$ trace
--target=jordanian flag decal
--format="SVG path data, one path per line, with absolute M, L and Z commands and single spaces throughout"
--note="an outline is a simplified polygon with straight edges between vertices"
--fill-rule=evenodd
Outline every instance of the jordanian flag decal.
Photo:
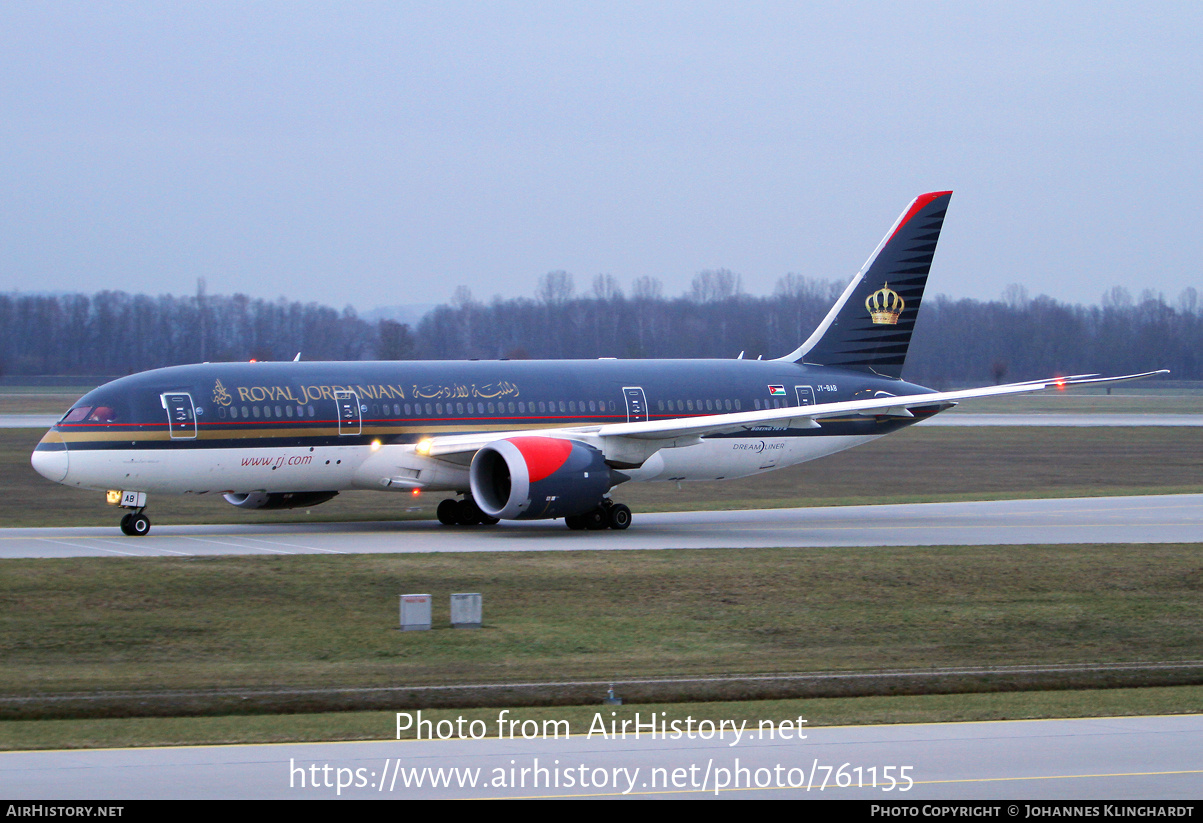
M 786 394 L 785 387 L 782 385 L 769 385 L 768 388 L 771 396 L 785 396 Z

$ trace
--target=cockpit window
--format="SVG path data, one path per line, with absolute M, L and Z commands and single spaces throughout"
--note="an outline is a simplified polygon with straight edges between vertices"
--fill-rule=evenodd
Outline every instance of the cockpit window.
M 111 395 L 107 397 L 90 398 L 88 402 L 84 403 L 69 410 L 59 422 L 63 424 L 88 425 L 101 425 L 128 421 L 128 415 L 127 404 L 120 398 Z
M 84 421 L 92 410 L 92 406 L 81 406 L 72 409 L 62 418 L 61 423 L 76 423 Z

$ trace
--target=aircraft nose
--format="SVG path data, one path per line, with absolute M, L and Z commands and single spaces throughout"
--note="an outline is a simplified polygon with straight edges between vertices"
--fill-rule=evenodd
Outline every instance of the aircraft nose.
M 31 457 L 31 463 L 34 469 L 41 475 L 54 482 L 63 482 L 68 472 L 69 461 L 66 446 L 56 432 L 50 431 L 42 438 Z

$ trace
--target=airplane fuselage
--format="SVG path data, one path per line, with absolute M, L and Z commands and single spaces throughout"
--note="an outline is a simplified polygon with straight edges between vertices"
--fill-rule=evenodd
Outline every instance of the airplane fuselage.
M 719 360 L 602 360 L 591 361 L 321 362 L 214 363 L 164 368 L 119 379 L 86 394 L 46 435 L 33 456 L 38 472 L 69 486 L 181 495 L 328 492 L 358 488 L 401 491 L 416 489 L 467 491 L 468 464 L 423 456 L 417 446 L 426 438 L 457 434 L 550 431 L 619 423 L 680 419 L 932 391 L 898 380 L 854 371 L 777 361 Z M 621 464 L 623 480 L 711 480 L 747 476 L 831 454 L 888 433 L 940 410 L 935 404 L 910 418 L 849 414 L 806 429 L 757 423 L 655 451 L 642 460 Z

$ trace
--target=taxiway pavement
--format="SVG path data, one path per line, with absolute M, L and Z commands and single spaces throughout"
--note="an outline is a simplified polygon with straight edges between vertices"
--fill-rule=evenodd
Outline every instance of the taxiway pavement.
M 147 537 L 124 537 L 117 527 L 89 527 L 0 529 L 0 558 L 380 553 L 740 548 L 751 546 L 849 547 L 933 545 L 967 545 L 1203 542 L 1203 494 L 1183 495 L 1046 499 L 702 512 L 638 514 L 627 531 L 570 532 L 561 521 L 505 522 L 492 527 L 443 527 L 432 521 L 360 522 L 311 524 L 155 526 Z
M 788 739 L 751 721 L 737 740 L 732 729 L 665 738 L 644 733 L 639 739 L 590 736 L 521 738 L 520 724 L 509 738 L 397 741 L 0 753 L 0 783 L 9 799 L 237 799 L 641 797 L 702 797 L 897 800 L 1078 798 L 1074 805 L 1098 805 L 1110 799 L 1197 799 L 1203 792 L 1203 714 L 1176 716 L 808 728 L 788 729 Z M 521 709 L 505 718 L 521 721 Z M 494 723 L 481 734 L 497 735 Z M 603 723 L 610 716 L 598 707 Z

